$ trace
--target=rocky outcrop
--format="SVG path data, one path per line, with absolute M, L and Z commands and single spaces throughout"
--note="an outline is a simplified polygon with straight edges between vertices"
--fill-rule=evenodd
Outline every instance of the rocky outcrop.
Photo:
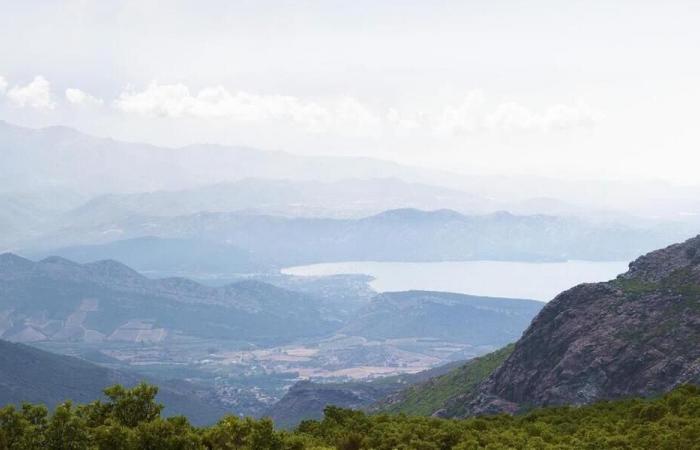
M 579 405 L 602 399 L 611 399 L 629 396 L 648 396 L 667 391 L 682 383 L 700 383 L 700 237 L 653 252 L 632 262 L 628 272 L 609 282 L 579 285 L 560 294 L 541 311 L 517 343 L 513 354 L 471 395 L 463 400 L 462 415 L 514 412 L 535 406 L 568 404 Z

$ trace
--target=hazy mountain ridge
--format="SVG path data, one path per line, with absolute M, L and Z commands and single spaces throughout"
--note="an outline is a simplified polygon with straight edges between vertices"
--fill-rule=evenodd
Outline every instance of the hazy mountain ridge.
M 202 239 L 172 239 L 147 236 L 137 238 L 112 241 L 104 244 L 78 245 L 35 254 L 31 252 L 26 256 L 40 258 L 50 255 L 57 255 L 81 263 L 107 259 L 117 260 L 141 272 L 161 274 L 184 274 L 193 275 L 200 274 L 204 276 L 218 274 L 232 276 L 237 273 L 249 273 L 267 270 L 270 266 L 257 262 L 250 252 L 225 243 L 212 242 Z
M 4 191 L 23 191 L 51 188 L 75 189 L 94 194 L 105 193 L 185 189 L 249 178 L 257 178 L 336 181 L 351 178 L 382 178 L 399 176 L 410 181 L 417 181 L 432 173 L 435 179 L 440 172 L 420 169 L 380 160 L 357 157 L 299 156 L 285 152 L 206 144 L 169 148 L 140 143 L 132 143 L 91 136 L 70 128 L 58 126 L 36 129 L 25 128 L 0 121 L 0 144 L 6 164 L 0 167 L 0 176 Z
M 192 214 L 199 212 L 221 212 L 244 211 L 251 213 L 300 217 L 359 218 L 401 206 L 420 209 L 449 208 L 469 213 L 488 212 L 504 208 L 496 201 L 472 195 L 462 191 L 418 183 L 410 183 L 396 178 L 348 179 L 330 182 L 286 179 L 247 179 L 178 191 L 158 191 L 129 194 L 107 194 L 96 197 L 67 213 L 63 220 L 69 220 L 73 223 L 89 223 L 98 224 L 131 216 L 150 216 L 171 217 Z
M 488 345 L 498 347 L 518 338 L 520 334 L 544 305 L 544 303 L 530 300 L 494 298 L 425 291 L 405 291 L 379 294 L 339 331 L 349 335 L 359 335 L 374 339 L 391 339 L 431 337 L 448 341 L 467 342 L 473 345 Z
M 79 339 L 95 340 L 114 339 L 157 341 L 185 336 L 229 336 L 236 339 L 251 340 L 322 334 L 331 331 L 336 326 L 320 318 L 318 299 L 255 281 L 240 282 L 218 288 L 209 287 L 181 278 L 152 280 L 120 263 L 109 261 L 81 264 L 55 257 L 35 262 L 10 254 L 0 255 L 0 305 L 3 311 L 0 329 L 2 337 L 21 341 Z
M 633 215 L 640 217 L 684 220 L 700 212 L 697 187 L 675 186 L 660 182 L 631 183 L 614 181 L 594 183 L 584 180 L 562 180 L 532 176 L 467 175 L 414 167 L 387 161 L 361 157 L 301 156 L 280 151 L 203 144 L 176 148 L 168 148 L 90 136 L 68 127 L 26 128 L 0 121 L 0 149 L 5 163 L 0 168 L 0 192 L 24 192 L 68 190 L 91 196 L 103 194 L 133 193 L 143 200 L 169 194 L 154 191 L 178 191 L 183 198 L 194 194 L 181 191 L 192 189 L 200 193 L 217 187 L 205 187 L 220 183 L 235 183 L 252 178 L 272 180 L 272 192 L 279 183 L 302 182 L 291 189 L 285 184 L 286 191 L 314 193 L 307 201 L 312 205 L 320 193 L 303 189 L 304 182 L 338 183 L 355 178 L 361 187 L 394 179 L 398 187 L 402 182 L 407 192 L 403 193 L 395 188 L 389 191 L 401 198 L 402 204 L 373 203 L 375 211 L 400 207 L 426 208 L 467 206 L 470 213 L 478 212 L 470 208 L 488 207 L 481 212 L 494 211 L 493 202 L 500 208 L 523 214 L 543 213 L 559 215 L 596 216 L 603 217 Z M 347 186 L 338 203 L 348 203 L 358 186 Z M 304 208 L 292 208 L 293 214 L 321 215 L 322 208 L 304 213 Z M 425 205 L 426 195 L 433 196 L 438 202 L 453 198 L 446 204 Z M 262 211 L 268 213 L 284 213 L 285 208 Z M 463 199 L 453 197 L 458 192 L 464 193 Z M 381 195 L 382 191 L 376 189 L 372 197 Z M 288 192 L 281 197 L 289 198 Z M 221 200 L 211 199 L 215 204 Z
M 166 239 L 199 240 L 206 236 L 205 243 L 223 243 L 249 253 L 255 263 L 272 268 L 311 263 L 345 261 L 458 261 L 482 259 L 520 261 L 560 261 L 570 259 L 593 260 L 627 260 L 647 251 L 687 237 L 689 228 L 685 226 L 661 226 L 642 228 L 613 224 L 593 224 L 583 220 L 542 215 L 520 216 L 502 212 L 486 215 L 468 216 L 449 210 L 426 211 L 411 209 L 398 209 L 359 219 L 297 218 L 239 213 L 202 213 L 173 217 L 136 216 L 96 226 L 92 225 L 69 227 L 32 242 L 32 246 L 38 249 L 50 247 L 54 254 L 62 254 L 58 247 L 101 243 L 152 236 Z

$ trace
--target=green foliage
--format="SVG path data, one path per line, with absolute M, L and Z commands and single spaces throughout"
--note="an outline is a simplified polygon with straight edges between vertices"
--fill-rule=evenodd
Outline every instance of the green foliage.
M 43 406 L 23 405 L 20 409 L 10 406 L 0 409 L 0 450 L 68 449 L 105 450 L 325 450 L 373 450 L 527 449 L 700 449 L 700 387 L 682 386 L 659 398 L 645 400 L 633 399 L 604 402 L 582 407 L 539 408 L 520 416 L 502 415 L 453 420 L 403 415 L 368 415 L 361 412 L 332 407 L 327 407 L 322 421 L 304 421 L 294 432 L 276 431 L 269 419 L 258 420 L 226 416 L 210 428 L 195 428 L 183 417 L 163 419 L 160 415 L 161 407 L 155 401 L 156 387 L 140 385 L 132 389 L 116 386 L 106 390 L 108 400 L 75 407 L 69 402 L 62 404 L 50 415 Z
M 128 427 L 133 427 L 143 422 L 149 422 L 159 417 L 164 406 L 154 402 L 159 388 L 142 383 L 131 389 L 126 389 L 120 385 L 116 385 L 105 389 L 104 393 L 111 401 L 106 405 L 107 415 L 114 417 L 119 423 Z

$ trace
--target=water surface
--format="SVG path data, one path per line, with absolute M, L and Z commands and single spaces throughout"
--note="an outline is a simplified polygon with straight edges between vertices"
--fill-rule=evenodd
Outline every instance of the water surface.
M 549 301 L 560 292 L 583 282 L 593 282 L 610 280 L 627 270 L 627 262 L 606 262 L 574 261 L 549 263 L 508 262 L 498 261 L 468 261 L 464 262 L 352 262 L 326 263 L 292 267 L 281 270 L 285 274 L 301 276 L 315 276 L 345 274 L 366 274 L 375 278 L 371 283 L 372 288 L 379 292 L 411 290 L 429 290 L 455 292 L 476 295 L 532 299 L 544 301 Z

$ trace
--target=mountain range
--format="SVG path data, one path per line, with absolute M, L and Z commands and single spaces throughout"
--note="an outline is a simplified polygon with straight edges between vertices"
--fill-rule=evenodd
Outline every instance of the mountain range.
M 431 338 L 480 345 L 498 345 L 517 336 L 544 304 L 536 301 L 479 297 L 458 294 L 422 291 L 395 292 L 377 295 L 343 323 L 327 321 L 321 313 L 334 305 L 325 304 L 322 296 L 297 292 L 252 280 L 241 281 L 220 287 L 210 287 L 182 278 L 150 279 L 114 259 L 81 264 L 55 256 L 36 262 L 11 254 L 1 254 L 0 259 L 0 312 L 0 337 L 20 341 L 140 341 L 157 342 L 189 337 L 210 338 L 229 338 L 249 341 L 320 336 L 334 332 L 377 340 L 404 338 Z
M 249 265 L 273 269 L 294 265 L 342 261 L 450 261 L 483 260 L 532 261 L 597 260 L 627 260 L 652 249 L 687 237 L 689 228 L 663 225 L 642 228 L 613 224 L 595 224 L 579 219 L 539 215 L 521 216 L 503 212 L 486 215 L 469 216 L 450 210 L 425 211 L 412 209 L 398 209 L 359 219 L 297 218 L 241 213 L 200 213 L 175 217 L 133 216 L 97 225 L 74 225 L 32 241 L 36 250 L 26 249 L 25 254 L 82 255 L 83 259 L 120 256 L 112 241 L 151 237 L 201 242 L 202 251 L 211 248 L 211 261 L 219 261 L 221 252 L 215 245 L 224 246 L 232 253 L 231 259 L 244 256 Z M 198 265 L 184 257 L 182 265 Z M 107 247 L 84 247 L 88 245 L 107 244 Z M 223 273 L 228 269 L 226 261 L 220 269 Z M 176 245 L 173 256 L 179 254 Z M 132 245 L 137 253 L 140 247 Z
M 0 310 L 0 337 L 17 341 L 71 341 L 98 342 L 103 341 L 150 342 L 171 341 L 190 337 L 209 338 L 225 338 L 247 341 L 261 341 L 318 335 L 330 332 L 337 326 L 321 318 L 317 298 L 253 281 L 244 281 L 217 288 L 204 286 L 183 278 L 149 279 L 123 264 L 110 260 L 80 264 L 58 257 L 52 257 L 36 262 L 11 254 L 2 254 L 0 258 Z
M 0 168 L 0 193 L 53 195 L 58 199 L 66 193 L 90 198 L 105 194 L 139 194 L 135 197 L 102 198 L 118 206 L 132 204 L 138 197 L 148 205 L 162 197 L 176 196 L 190 200 L 207 198 L 207 210 L 223 205 L 238 205 L 242 209 L 258 209 L 255 205 L 271 202 L 263 213 L 300 213 L 317 216 L 328 213 L 364 215 L 401 207 L 456 209 L 469 214 L 491 212 L 503 209 L 522 214 L 574 215 L 592 217 L 633 216 L 657 219 L 686 220 L 699 212 L 698 188 L 657 182 L 634 183 L 615 181 L 591 183 L 586 180 L 562 180 L 531 176 L 476 176 L 414 167 L 371 158 L 304 156 L 278 151 L 204 144 L 173 148 L 94 137 L 66 127 L 26 128 L 0 121 L 0 150 L 4 163 Z M 234 190 L 245 193 L 222 201 L 217 193 Z M 251 179 L 271 180 L 266 182 L 242 180 Z M 169 194 L 158 191 L 178 191 Z

